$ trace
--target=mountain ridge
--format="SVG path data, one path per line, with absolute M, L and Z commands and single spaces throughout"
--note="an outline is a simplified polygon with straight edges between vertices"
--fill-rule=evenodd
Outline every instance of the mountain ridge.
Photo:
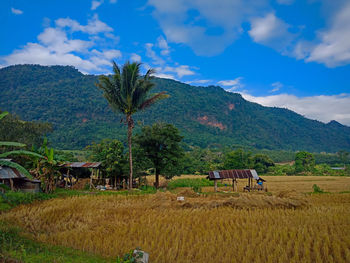
M 310 120 L 286 108 L 268 107 L 245 100 L 240 94 L 228 92 L 218 86 L 195 86 L 168 79 L 154 78 L 156 86 L 154 92 L 165 91 L 170 94 L 170 98 L 160 102 L 144 112 L 135 115 L 136 124 L 150 124 L 156 121 L 162 121 L 171 123 L 177 126 L 185 137 L 184 141 L 189 144 L 202 147 L 239 145 L 265 149 L 301 150 L 334 152 L 343 149 L 350 149 L 350 128 L 335 121 L 326 124 L 316 120 Z M 95 85 L 99 77 L 95 75 L 84 75 L 72 66 L 16 65 L 0 69 L 0 109 L 15 113 L 25 120 L 33 120 L 46 121 L 52 123 L 54 127 L 54 131 L 49 137 L 54 146 L 61 148 L 81 148 L 94 141 L 98 141 L 105 137 L 125 140 L 125 127 L 120 123 L 121 115 L 115 115 L 110 109 L 101 92 Z

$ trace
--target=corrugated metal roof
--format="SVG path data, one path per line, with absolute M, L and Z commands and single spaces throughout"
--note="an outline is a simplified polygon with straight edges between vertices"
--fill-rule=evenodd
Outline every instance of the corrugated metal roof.
M 209 180 L 222 179 L 237 179 L 254 178 L 254 180 L 256 176 L 258 177 L 257 173 L 255 170 L 245 169 L 237 169 L 233 170 L 228 170 L 214 171 L 210 171 L 209 174 L 208 178 Z
M 81 167 L 88 168 L 98 168 L 101 164 L 101 162 L 74 162 L 70 163 L 67 163 L 63 165 L 64 167 L 81 168 Z
M 0 179 L 6 179 L 21 178 L 25 178 L 25 176 L 16 169 L 15 168 L 0 166 Z

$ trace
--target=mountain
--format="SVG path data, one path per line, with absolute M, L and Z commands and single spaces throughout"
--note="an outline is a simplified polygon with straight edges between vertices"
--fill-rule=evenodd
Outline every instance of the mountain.
M 171 97 L 162 101 L 143 112 L 135 115 L 136 122 L 138 127 L 143 124 L 150 124 L 156 121 L 161 121 L 174 124 L 180 129 L 186 143 L 202 147 L 239 145 L 265 149 L 306 150 L 316 152 L 324 151 L 333 152 L 343 149 L 350 150 L 350 128 L 334 121 L 327 124 L 314 120 L 308 119 L 290 110 L 272 107 L 266 107 L 244 100 L 240 94 L 227 92 L 218 86 L 201 87 L 188 85 L 174 80 L 156 78 L 154 92 L 166 91 Z M 110 109 L 101 92 L 95 85 L 98 80 L 98 76 L 81 74 L 77 69 L 67 66 L 16 65 L 0 69 L 0 109 L 15 113 L 25 120 L 37 120 L 53 123 L 54 131 L 48 136 L 54 147 L 70 149 L 77 149 L 82 148 L 94 141 L 96 142 L 104 138 L 116 138 L 125 141 L 126 133 L 125 126 L 121 121 L 122 115 L 115 115 Z

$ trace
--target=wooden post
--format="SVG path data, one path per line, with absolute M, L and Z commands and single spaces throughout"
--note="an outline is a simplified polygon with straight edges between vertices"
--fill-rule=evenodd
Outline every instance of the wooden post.
M 94 169 L 92 169 L 90 176 L 90 190 L 92 187 L 92 178 L 94 171 Z
M 14 189 L 13 179 L 11 178 L 9 179 L 10 183 L 10 185 L 12 192 Z
M 214 191 L 217 192 L 217 180 L 214 180 Z

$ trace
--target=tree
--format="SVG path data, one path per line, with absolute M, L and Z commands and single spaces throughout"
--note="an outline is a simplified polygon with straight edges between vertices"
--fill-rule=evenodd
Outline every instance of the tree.
M 43 155 L 43 158 L 36 160 L 35 168 L 31 170 L 34 175 L 41 180 L 42 184 L 43 191 L 46 193 L 50 193 L 54 191 L 58 180 L 61 175 L 60 169 L 62 163 L 56 156 L 53 148 L 47 148 L 47 139 L 45 138 L 43 143 L 41 147 L 37 151 Z
M 25 156 L 37 158 L 43 158 L 43 156 L 39 154 L 32 152 L 24 150 L 15 150 L 3 152 L 1 154 L 1 148 L 10 147 L 25 147 L 26 145 L 21 143 L 15 142 L 0 141 L 0 165 L 11 167 L 16 169 L 25 175 L 29 178 L 32 178 L 31 174 L 22 166 L 19 164 L 8 159 L 3 159 L 12 156 L 16 156 L 20 155 L 21 156 Z M 0 120 L 2 120 L 7 114 L 8 116 L 8 112 L 3 112 L 1 113 L 0 114 Z
M 156 123 L 151 126 L 143 126 L 141 133 L 136 136 L 135 141 L 141 149 L 144 156 L 149 159 L 152 164 L 155 170 L 156 180 L 155 185 L 158 189 L 159 185 L 159 175 L 164 175 L 167 179 L 176 175 L 180 175 L 181 171 L 181 160 L 184 156 L 184 152 L 180 144 L 183 138 L 179 133 L 178 129 L 174 126 L 170 124 L 160 123 Z
M 343 164 L 345 168 L 346 163 L 348 163 L 349 159 L 349 152 L 348 152 L 344 150 L 341 150 L 336 153 Z
M 132 115 L 137 112 L 146 109 L 159 100 L 169 96 L 162 92 L 155 94 L 149 94 L 154 85 L 151 81 L 152 77 L 153 69 L 149 69 L 142 78 L 140 74 L 140 69 L 141 63 L 132 63 L 126 62 L 123 66 L 121 71 L 117 64 L 113 61 L 113 71 L 114 73 L 111 78 L 107 76 L 100 76 L 97 85 L 103 92 L 104 97 L 106 98 L 110 106 L 115 112 L 124 114 L 126 119 L 125 121 L 128 127 L 127 132 L 129 152 L 129 164 L 130 168 L 129 177 L 129 189 L 132 189 L 133 170 L 132 159 L 132 131 L 134 127 L 134 123 Z
M 304 151 L 300 151 L 302 152 L 298 152 L 295 156 L 295 172 L 298 173 L 306 171 L 312 171 L 315 166 L 315 159 L 312 153 L 311 153 Z
M 273 161 L 267 155 L 263 154 L 256 154 L 251 158 L 252 168 L 253 168 L 259 173 L 265 173 L 267 172 L 269 167 L 271 167 L 275 165 Z
M 29 148 L 33 146 L 37 146 L 41 144 L 43 137 L 43 135 L 48 133 L 52 131 L 52 124 L 33 121 L 24 121 L 20 119 L 16 116 L 12 114 L 6 113 L 6 118 L 2 119 L 0 127 L 0 138 L 5 141 L 14 141 L 19 142 L 25 144 Z
M 238 150 L 229 152 L 225 155 L 223 167 L 225 169 L 247 169 L 251 167 L 250 158 L 251 154 L 249 152 L 247 153 L 245 152 L 241 149 L 236 149 Z
M 91 151 L 91 157 L 90 155 L 92 161 L 97 161 L 101 162 L 101 169 L 105 172 L 107 177 L 111 178 L 115 177 L 115 182 L 116 184 L 117 177 L 123 175 L 123 171 L 126 164 L 126 160 L 124 154 L 124 147 L 122 143 L 118 140 L 104 139 L 100 143 L 96 144 L 94 143 L 86 148 Z

